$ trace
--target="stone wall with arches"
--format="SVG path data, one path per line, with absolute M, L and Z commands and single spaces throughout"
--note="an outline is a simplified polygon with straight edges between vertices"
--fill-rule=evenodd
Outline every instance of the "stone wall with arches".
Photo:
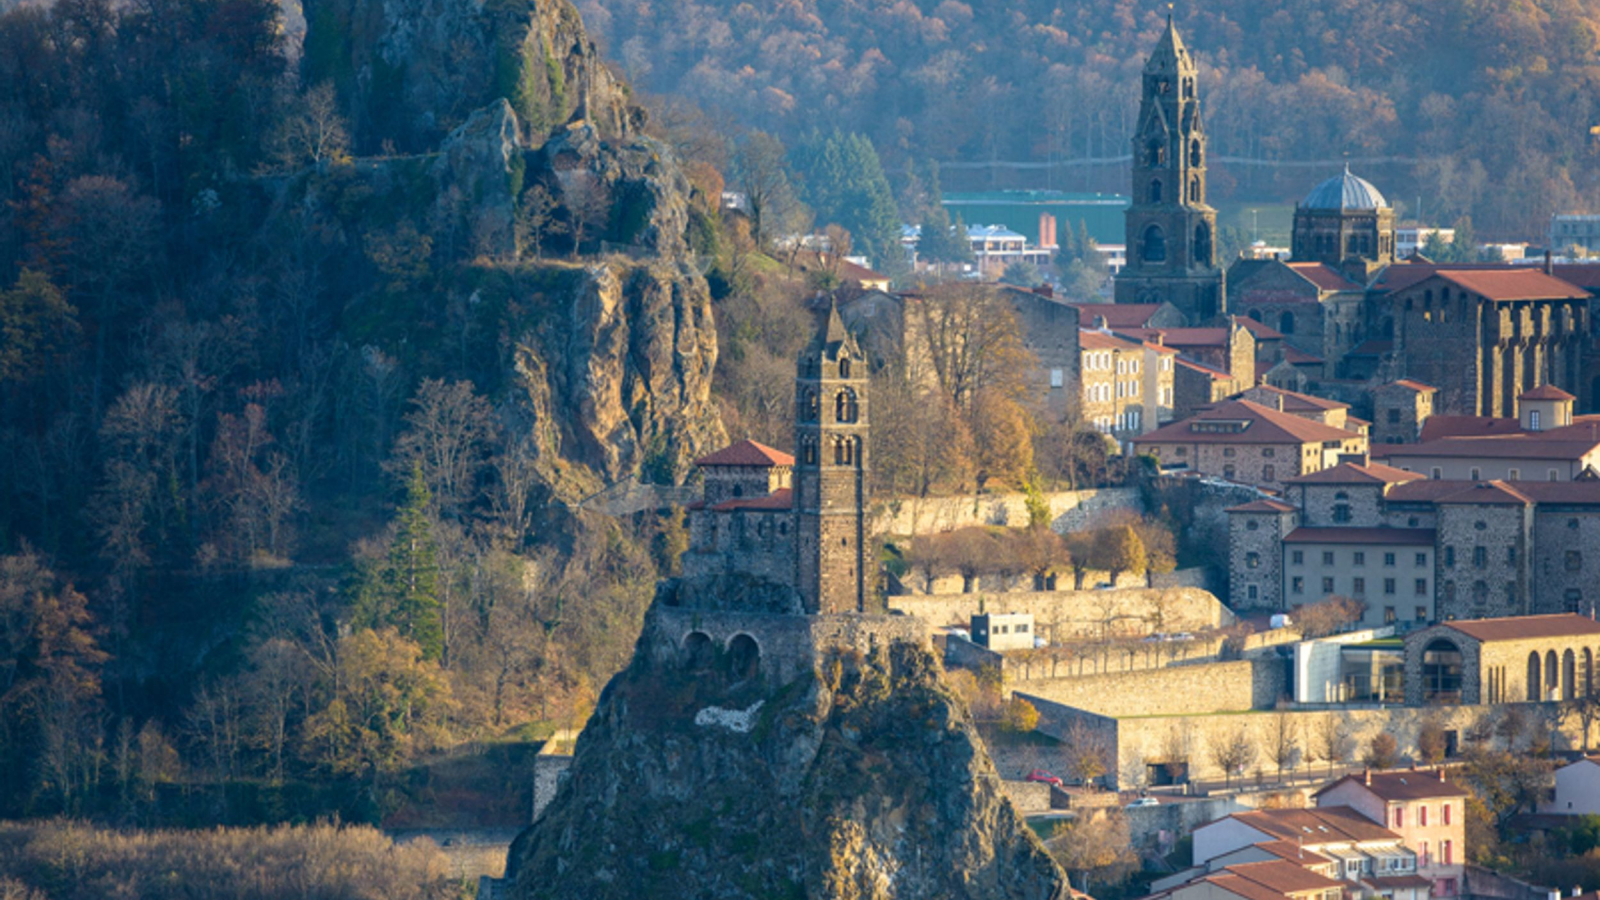
M 1405 691 L 1408 705 L 1451 703 L 1470 705 L 1531 702 L 1546 703 L 1568 701 L 1600 691 L 1600 674 L 1594 667 L 1600 659 L 1600 624 L 1580 616 L 1561 616 L 1571 626 L 1566 633 L 1493 639 L 1478 638 L 1448 623 L 1412 632 L 1405 640 Z M 1474 630 L 1486 623 L 1465 622 Z
M 896 615 L 795 615 L 731 612 L 657 605 L 648 613 L 641 642 L 658 665 L 710 672 L 714 670 L 737 679 L 759 675 L 782 684 L 813 670 L 830 650 L 847 650 L 865 655 L 894 642 L 909 642 L 931 647 L 927 626 L 915 617 Z

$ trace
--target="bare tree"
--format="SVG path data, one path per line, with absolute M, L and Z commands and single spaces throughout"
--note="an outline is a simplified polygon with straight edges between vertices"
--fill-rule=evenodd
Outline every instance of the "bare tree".
M 1112 882 L 1131 874 L 1138 867 L 1138 856 L 1134 853 L 1126 819 L 1120 811 L 1114 811 L 1099 817 L 1080 816 L 1075 822 L 1059 824 L 1046 842 L 1052 856 L 1065 868 L 1078 874 L 1082 890 L 1087 893 L 1093 880 Z
M 577 257 L 586 238 L 594 228 L 603 226 L 610 216 L 612 205 L 612 195 L 609 185 L 596 174 L 585 171 L 573 173 L 573 178 L 562 190 L 562 200 L 569 216 L 570 230 L 573 242 L 572 253 L 573 258 Z
M 764 249 L 776 235 L 791 229 L 801 206 L 795 194 L 786 169 L 786 151 L 779 139 L 758 130 L 749 133 L 733 155 L 733 185 L 744 194 L 749 213 L 750 235 L 758 250 Z
M 1094 781 L 1112 771 L 1114 761 L 1111 748 L 1104 733 L 1080 718 L 1073 721 L 1068 727 L 1065 744 L 1068 756 L 1067 771 L 1087 787 L 1094 787 Z
M 1224 771 L 1225 779 L 1225 787 L 1231 787 L 1231 777 L 1242 774 L 1257 758 L 1257 746 L 1245 725 L 1241 722 L 1231 730 L 1214 736 L 1209 747 L 1212 762 Z
M 1270 734 L 1272 759 L 1277 768 L 1277 774 L 1280 782 L 1286 767 L 1292 771 L 1301 754 L 1299 726 L 1289 713 L 1281 711 L 1275 715 Z
M 1341 764 L 1348 758 L 1350 751 L 1349 724 L 1342 714 L 1328 712 L 1317 721 L 1314 737 L 1314 748 L 1317 756 L 1328 764 L 1328 771 L 1331 778 L 1334 766 Z
M 405 416 L 409 427 L 397 443 L 391 469 L 399 474 L 409 472 L 414 461 L 420 463 L 424 478 L 443 516 L 457 517 L 480 495 L 479 476 L 487 462 L 490 445 L 498 436 L 499 426 L 487 401 L 476 394 L 470 382 L 460 381 L 449 383 L 435 378 L 423 381 L 412 401 L 412 411 Z
M 324 82 L 311 88 L 295 103 L 290 105 L 290 111 L 283 121 L 277 140 L 279 160 L 284 167 L 292 169 L 308 163 L 316 165 L 347 160 L 349 156 L 349 138 L 344 118 L 339 114 L 336 94 L 331 82 Z
M 520 258 L 531 252 L 536 259 L 542 259 L 544 238 L 562 231 L 562 224 L 556 217 L 557 203 L 549 191 L 542 185 L 535 185 L 526 189 L 517 201 L 514 224 L 514 234 L 517 254 Z

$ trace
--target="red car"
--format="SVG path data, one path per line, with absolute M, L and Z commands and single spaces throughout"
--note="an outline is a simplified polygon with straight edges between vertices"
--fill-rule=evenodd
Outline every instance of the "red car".
M 1025 780 L 1031 782 L 1045 783 L 1059 789 L 1064 789 L 1064 783 L 1061 779 L 1042 769 L 1035 769 L 1026 776 Z

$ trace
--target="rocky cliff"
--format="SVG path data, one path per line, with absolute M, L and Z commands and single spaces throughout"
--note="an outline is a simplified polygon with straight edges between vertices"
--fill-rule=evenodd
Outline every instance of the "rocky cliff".
M 782 684 L 738 672 L 741 664 L 730 650 L 688 661 L 657 645 L 648 624 L 632 665 L 610 683 L 579 742 L 570 775 L 545 813 L 512 847 L 508 870 L 513 896 L 527 900 L 674 898 L 713 900 L 740 898 L 1048 900 L 1067 896 L 1064 875 L 998 791 L 998 777 L 961 703 L 941 682 L 939 665 L 925 645 L 890 642 L 865 655 L 846 650 L 824 655 L 814 670 Z
M 425 343 L 437 308 L 454 308 L 473 321 L 449 327 L 486 336 L 478 355 L 504 361 L 503 369 L 476 377 L 500 393 L 506 413 L 532 436 L 533 467 L 548 499 L 573 502 L 620 481 L 680 482 L 691 473 L 691 461 L 727 440 L 710 395 L 717 345 L 709 289 L 685 246 L 692 190 L 670 147 L 641 133 L 642 115 L 599 58 L 568 0 L 308 0 L 305 66 L 312 75 L 331 66 L 363 147 L 392 146 L 424 151 L 412 156 L 359 157 L 348 174 L 337 167 L 306 174 L 283 193 L 289 215 L 315 204 L 349 216 L 344 227 L 359 234 L 403 234 L 431 270 L 433 281 L 351 297 L 351 317 L 383 323 L 406 304 L 422 312 L 410 322 L 373 328 L 379 348 Z M 384 284 L 370 273 L 356 272 L 351 283 Z M 541 224 L 527 226 L 528 208 L 538 207 Z
M 390 145 L 402 151 L 425 152 L 477 110 L 502 97 L 509 102 L 526 129 L 525 137 L 535 142 L 569 121 L 585 119 L 609 138 L 631 135 L 642 122 L 642 112 L 630 103 L 628 87 L 611 74 L 585 32 L 576 10 L 567 0 L 305 0 L 303 7 L 308 26 L 303 63 L 308 82 L 337 81 L 352 110 L 358 149 L 371 153 Z

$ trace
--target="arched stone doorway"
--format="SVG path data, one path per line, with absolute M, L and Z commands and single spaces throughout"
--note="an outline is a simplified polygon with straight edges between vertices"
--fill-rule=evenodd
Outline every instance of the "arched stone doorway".
M 710 636 L 699 630 L 688 634 L 684 640 L 683 646 L 685 665 L 690 671 L 701 671 L 711 668 L 715 658 L 715 651 Z
M 734 680 L 739 681 L 753 677 L 759 672 L 760 656 L 759 644 L 750 635 L 741 633 L 733 637 L 728 644 L 729 673 Z
M 1447 639 L 1439 638 L 1431 642 L 1425 647 L 1422 659 L 1423 703 L 1459 703 L 1461 699 L 1463 654 L 1458 646 Z

